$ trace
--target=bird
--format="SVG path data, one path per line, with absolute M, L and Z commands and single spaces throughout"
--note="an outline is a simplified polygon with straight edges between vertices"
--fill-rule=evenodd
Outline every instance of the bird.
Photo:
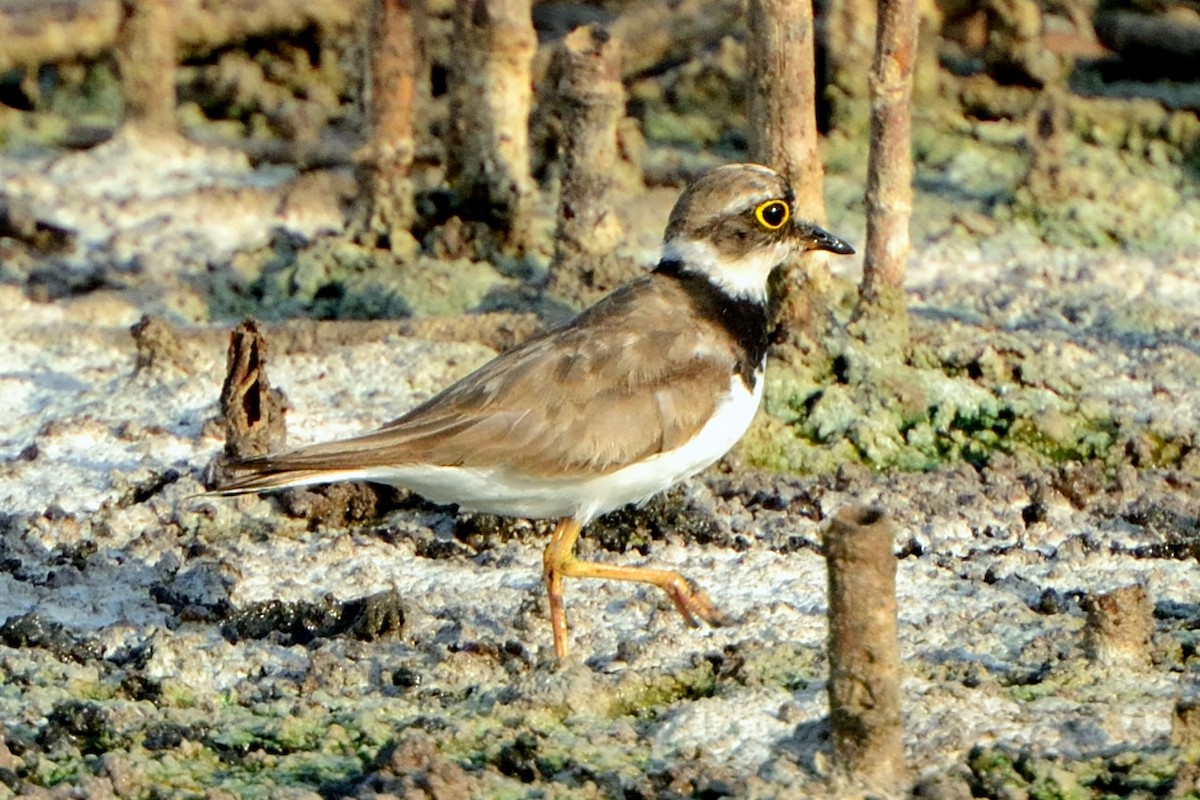
M 699 175 L 683 191 L 669 215 L 658 264 L 561 325 L 542 332 L 500 355 L 379 429 L 354 437 L 246 459 L 234 464 L 235 478 L 212 494 L 232 495 L 343 481 L 368 481 L 405 488 L 433 502 L 496 515 L 557 521 L 542 558 L 555 656 L 562 661 L 570 652 L 563 584 L 565 577 L 641 582 L 662 588 L 688 626 L 729 622 L 704 591 L 675 571 L 582 560 L 574 552 L 584 526 L 606 512 L 645 501 L 718 461 L 744 436 L 760 404 L 770 338 L 769 277 L 794 254 L 816 250 L 852 255 L 853 246 L 797 213 L 795 193 L 783 176 L 767 166 L 741 163 L 717 166 Z

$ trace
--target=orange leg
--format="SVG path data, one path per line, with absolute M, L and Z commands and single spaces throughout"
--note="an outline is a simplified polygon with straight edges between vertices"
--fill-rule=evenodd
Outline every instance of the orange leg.
M 543 554 L 543 573 L 548 595 L 555 654 L 560 659 L 566 658 L 569 652 L 569 644 L 567 638 L 567 624 L 564 606 L 562 580 L 564 576 L 564 564 L 574 559 L 573 549 L 582 527 L 575 519 L 566 518 L 559 521 Z
M 561 659 L 568 655 L 567 624 L 563 599 L 562 578 L 567 577 L 595 578 L 630 581 L 652 584 L 664 590 L 688 625 L 695 627 L 699 620 L 713 626 L 725 625 L 728 620 L 713 604 L 705 592 L 695 587 L 675 571 L 646 568 L 621 566 L 578 560 L 574 554 L 574 546 L 583 527 L 575 520 L 568 518 L 559 521 L 543 554 L 543 572 L 548 594 L 553 637 L 556 656 Z

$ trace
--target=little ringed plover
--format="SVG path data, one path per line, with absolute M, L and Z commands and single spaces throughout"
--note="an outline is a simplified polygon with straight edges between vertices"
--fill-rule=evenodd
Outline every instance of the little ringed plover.
M 436 503 L 454 503 L 465 509 L 515 517 L 558 520 L 543 557 L 555 652 L 560 659 L 568 654 L 567 624 L 563 602 L 563 578 L 602 578 L 650 583 L 664 590 L 688 624 L 721 624 L 723 617 L 707 596 L 676 572 L 579 560 L 573 552 L 582 527 L 602 513 L 645 500 L 716 462 L 743 436 L 759 406 L 768 345 L 768 279 L 772 271 L 797 252 L 812 250 L 851 254 L 850 244 L 798 216 L 793 191 L 782 176 L 765 166 L 735 163 L 707 171 L 684 191 L 670 215 L 657 269 L 616 290 L 566 324 L 543 333 L 506 352 L 381 429 L 357 437 L 244 460 L 234 466 L 242 474 L 215 493 L 229 495 L 340 481 L 369 481 L 405 487 Z

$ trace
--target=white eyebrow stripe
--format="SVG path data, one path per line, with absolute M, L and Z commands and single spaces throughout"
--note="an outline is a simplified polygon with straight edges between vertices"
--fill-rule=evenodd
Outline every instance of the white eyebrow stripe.
M 730 216 L 748 211 L 757 206 L 761 201 L 757 201 L 750 203 L 746 203 L 746 199 L 743 195 L 742 197 L 737 197 L 732 200 L 719 212 L 718 216 Z

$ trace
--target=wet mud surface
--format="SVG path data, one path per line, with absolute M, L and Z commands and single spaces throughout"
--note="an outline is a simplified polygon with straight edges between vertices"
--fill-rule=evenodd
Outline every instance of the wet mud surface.
M 715 468 L 638 510 L 620 510 L 591 526 L 580 544 L 585 558 L 675 568 L 703 587 L 733 623 L 689 630 L 657 589 L 581 580 L 566 585 L 574 658 L 555 664 L 540 573 L 549 524 L 459 514 L 399 491 L 360 486 L 266 497 L 202 498 L 226 435 L 218 414 L 229 331 L 248 313 L 262 319 L 271 385 L 284 393 L 289 444 L 350 435 L 385 422 L 572 309 L 545 291 L 545 251 L 524 262 L 477 258 L 479 227 L 449 214 L 445 191 L 420 195 L 429 217 L 411 254 L 367 250 L 344 234 L 356 183 L 346 163 L 314 169 L 264 160 L 241 148 L 119 136 L 82 151 L 41 148 L 37 124 L 59 132 L 73 112 L 52 103 L 0 156 L 0 570 L 0 797 L 826 797 L 829 787 L 822 523 L 848 504 L 879 504 L 892 518 L 896 535 L 906 751 L 920 797 L 1192 797 L 1200 793 L 1200 490 L 1200 216 L 1195 116 L 1187 84 L 1137 84 L 1083 70 L 1059 107 L 1028 86 L 1004 86 L 983 73 L 950 83 L 917 106 L 917 192 L 907 287 L 912 343 L 884 353 L 846 333 L 859 263 L 837 263 L 812 358 L 770 369 L 764 409 L 746 440 Z M 742 156 L 744 42 L 728 35 L 688 60 L 627 79 L 642 181 L 621 176 L 622 256 L 649 265 L 680 182 L 701 166 Z M 825 141 L 829 228 L 861 244 L 865 151 L 852 130 Z M 347 124 L 341 77 L 328 71 L 333 100 L 295 104 L 271 91 L 274 126 L 295 118 Z M 267 70 L 263 54 L 194 67 L 186 81 Z M 114 93 L 102 64 L 67 76 L 99 83 L 90 103 Z M 427 144 L 417 160 L 436 176 L 439 146 Z M 281 44 L 296 66 L 302 85 L 315 67 Z M 545 201 L 538 224 L 551 231 L 554 204 Z

